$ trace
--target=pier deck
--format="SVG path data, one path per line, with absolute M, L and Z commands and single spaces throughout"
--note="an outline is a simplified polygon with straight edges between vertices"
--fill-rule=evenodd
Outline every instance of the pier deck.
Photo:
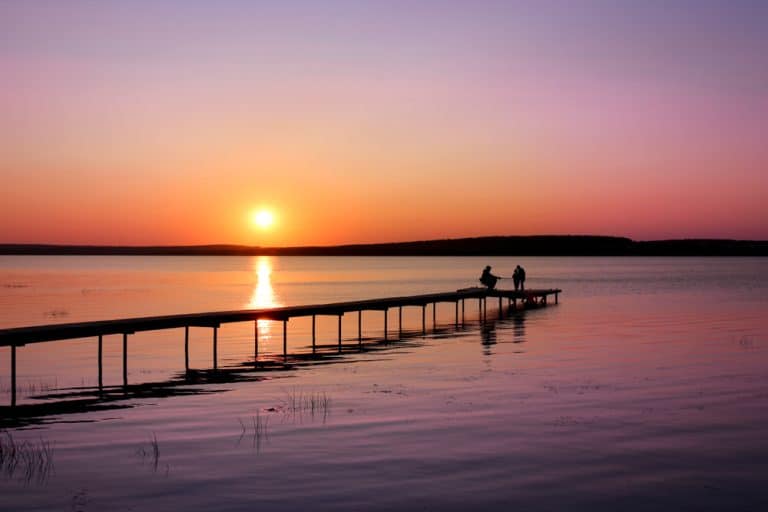
M 561 290 L 555 289 L 515 291 L 509 290 L 473 288 L 451 292 L 364 300 L 314 305 L 305 305 L 270 308 L 169 315 L 71 323 L 53 324 L 5 329 L 0 329 L 0 346 L 20 346 L 33 343 L 118 334 L 132 334 L 137 332 L 185 327 L 218 327 L 222 324 L 258 320 L 268 320 L 283 321 L 296 317 L 319 316 L 340 316 L 350 312 L 369 311 L 382 311 L 396 307 L 419 306 L 447 302 L 455 303 L 468 299 L 478 299 L 483 300 L 492 297 L 504 298 L 515 301 L 533 301 L 537 304 L 546 304 L 547 296 L 554 296 L 556 301 Z
M 16 401 L 16 348 L 28 344 L 91 337 L 98 337 L 99 387 L 102 381 L 102 336 L 118 334 L 123 335 L 123 382 L 127 386 L 127 354 L 128 336 L 137 332 L 179 328 L 185 328 L 185 369 L 189 371 L 189 357 L 188 348 L 190 327 L 205 327 L 213 329 L 213 369 L 217 369 L 217 331 L 222 324 L 239 322 L 254 321 L 254 358 L 258 360 L 258 320 L 283 321 L 283 355 L 287 357 L 287 321 L 296 317 L 312 317 L 312 335 L 313 351 L 315 346 L 315 316 L 338 316 L 338 345 L 340 351 L 342 345 L 341 324 L 343 315 L 352 312 L 358 312 L 358 341 L 362 344 L 362 311 L 384 311 L 384 340 L 387 338 L 387 311 L 391 309 L 416 306 L 422 308 L 422 330 L 426 332 L 425 314 L 427 305 L 431 304 L 434 318 L 436 303 L 455 303 L 456 324 L 459 325 L 459 303 L 461 306 L 463 319 L 464 301 L 468 299 L 477 299 L 482 320 L 486 315 L 486 303 L 488 298 L 497 298 L 501 314 L 503 299 L 507 300 L 510 307 L 517 308 L 519 300 L 522 307 L 545 306 L 552 295 L 557 303 L 561 289 L 493 290 L 478 287 L 459 290 L 452 292 L 383 298 L 313 305 L 304 305 L 270 308 L 212 312 L 56 324 L 0 329 L 0 347 L 11 347 L 11 360 L 12 406 Z

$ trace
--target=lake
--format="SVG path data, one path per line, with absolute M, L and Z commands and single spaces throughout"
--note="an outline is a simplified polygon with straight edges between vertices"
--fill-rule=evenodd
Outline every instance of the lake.
M 225 324 L 219 329 L 218 372 L 211 372 L 211 328 L 190 329 L 190 375 L 184 375 L 184 330 L 141 332 L 129 337 L 129 393 L 122 389 L 122 337 L 104 337 L 104 394 L 97 393 L 97 340 L 86 339 L 26 345 L 17 350 L 19 405 L 45 404 L 52 414 L 22 419 L 11 417 L 9 348 L 0 348 L 0 419 L 7 427 L 0 435 L 0 501 L 1 511 L 50 510 L 383 510 L 511 510 L 765 510 L 768 495 L 768 259 L 754 258 L 274 257 L 0 256 L 0 328 L 126 317 L 333 302 L 448 291 L 474 286 L 485 264 L 504 277 L 519 263 L 527 269 L 527 288 L 562 288 L 559 305 L 502 313 L 491 299 L 486 322 L 479 321 L 477 301 L 467 300 L 463 322 L 456 326 L 454 305 L 438 304 L 434 324 L 430 305 L 426 333 L 422 333 L 421 308 L 404 308 L 401 333 L 396 310 L 389 311 L 388 342 L 383 341 L 383 312 L 364 312 L 362 350 L 357 344 L 357 314 L 345 315 L 342 326 L 344 352 L 337 354 L 337 318 L 317 318 L 318 353 L 312 356 L 310 318 L 288 322 L 288 350 L 298 356 L 282 365 L 282 322 L 259 321 L 259 363 L 254 365 L 253 323 Z

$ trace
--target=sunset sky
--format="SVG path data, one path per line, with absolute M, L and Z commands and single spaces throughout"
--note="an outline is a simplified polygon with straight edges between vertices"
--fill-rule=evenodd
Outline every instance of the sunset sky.
M 702 237 L 768 239 L 768 2 L 762 1 L 348 1 L 5 1 L 0 3 L 0 243 L 321 245 L 491 235 L 538 234 L 603 234 L 645 239 Z

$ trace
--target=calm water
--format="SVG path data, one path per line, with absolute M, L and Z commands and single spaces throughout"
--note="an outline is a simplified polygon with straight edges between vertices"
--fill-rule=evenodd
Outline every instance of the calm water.
M 364 351 L 357 351 L 357 315 L 348 315 L 343 322 L 344 355 L 335 354 L 337 319 L 318 318 L 319 357 L 298 359 L 287 369 L 271 361 L 282 349 L 282 324 L 260 322 L 262 371 L 253 372 L 253 324 L 228 324 L 219 330 L 219 378 L 211 375 L 211 329 L 192 329 L 190 363 L 195 378 L 184 381 L 183 330 L 135 334 L 129 338 L 129 381 L 135 389 L 122 396 L 121 338 L 104 338 L 104 381 L 108 408 L 94 410 L 97 378 L 95 339 L 75 340 L 25 346 L 17 351 L 20 404 L 84 403 L 84 412 L 45 416 L 23 427 L 12 427 L 0 437 L 39 451 L 44 444 L 52 446 L 51 466 L 21 461 L 0 464 L 0 510 L 392 510 L 511 510 L 766 510 L 768 493 L 768 259 L 664 258 L 373 258 L 111 257 L 0 257 L 0 327 L 172 313 L 325 302 L 453 290 L 472 285 L 485 263 L 507 276 L 518 262 L 528 270 L 528 286 L 563 288 L 560 305 L 498 317 L 494 301 L 485 326 L 478 323 L 477 302 L 466 301 L 465 324 L 456 328 L 453 304 L 438 305 L 435 326 L 428 308 L 427 334 L 421 335 L 421 309 L 404 309 L 402 340 L 383 344 L 383 312 L 363 314 Z M 310 319 L 293 319 L 289 324 L 289 352 L 311 353 Z M 9 349 L 0 349 L 0 404 L 9 404 Z M 389 339 L 398 338 L 397 311 L 389 314 Z M 7 407 L 1 419 L 10 425 Z

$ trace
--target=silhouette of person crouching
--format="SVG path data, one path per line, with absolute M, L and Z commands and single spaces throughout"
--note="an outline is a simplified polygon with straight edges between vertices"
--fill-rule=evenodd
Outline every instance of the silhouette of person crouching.
M 481 283 L 490 289 L 494 289 L 499 278 L 491 273 L 491 266 L 486 266 L 481 275 L 480 279 L 479 279 Z

